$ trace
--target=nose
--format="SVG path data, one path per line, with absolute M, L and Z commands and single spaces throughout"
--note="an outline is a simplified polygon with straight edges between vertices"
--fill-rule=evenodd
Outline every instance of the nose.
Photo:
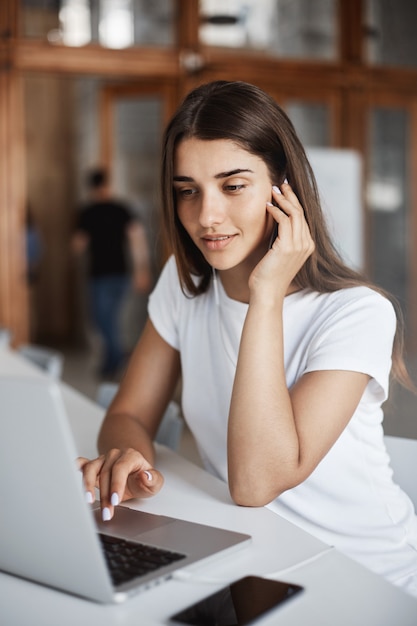
M 202 227 L 208 228 L 222 223 L 225 217 L 224 204 L 218 194 L 212 191 L 206 191 L 201 194 L 201 200 L 199 217 L 199 221 Z

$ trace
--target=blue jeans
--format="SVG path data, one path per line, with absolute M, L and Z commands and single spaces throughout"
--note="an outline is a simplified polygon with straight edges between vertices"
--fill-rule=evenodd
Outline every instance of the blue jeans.
M 94 278 L 90 280 L 90 291 L 91 311 L 93 322 L 104 340 L 104 356 L 101 369 L 103 374 L 110 374 L 115 373 L 122 363 L 124 355 L 121 338 L 120 317 L 123 302 L 128 289 L 129 279 L 126 275 L 113 275 Z

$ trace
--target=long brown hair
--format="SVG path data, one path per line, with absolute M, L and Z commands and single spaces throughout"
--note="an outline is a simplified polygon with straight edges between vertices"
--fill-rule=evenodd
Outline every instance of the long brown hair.
M 176 146 L 184 139 L 192 137 L 203 140 L 227 139 L 262 159 L 266 165 L 273 183 L 280 185 L 286 178 L 300 201 L 315 245 L 315 250 L 293 280 L 300 289 L 307 288 L 323 293 L 361 285 L 369 286 L 386 297 L 392 302 L 397 314 L 397 326 L 393 350 L 393 376 L 406 387 L 413 388 L 403 360 L 403 323 L 401 311 L 395 299 L 345 264 L 332 243 L 321 207 L 316 181 L 304 149 L 288 116 L 270 96 L 256 86 L 244 82 L 215 81 L 198 87 L 188 94 L 167 127 L 164 135 L 162 161 L 162 192 L 164 223 L 169 244 L 175 256 L 183 290 L 192 297 L 207 291 L 212 277 L 212 269 L 186 232 L 177 215 L 175 194 L 173 186 L 173 172 Z

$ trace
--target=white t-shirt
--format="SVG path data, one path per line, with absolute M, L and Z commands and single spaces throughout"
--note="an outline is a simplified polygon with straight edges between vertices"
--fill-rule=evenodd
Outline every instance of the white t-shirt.
M 396 321 L 392 303 L 368 287 L 355 287 L 324 294 L 305 290 L 286 296 L 284 304 L 284 337 L 286 377 L 289 389 L 305 372 L 334 369 L 363 372 L 371 377 L 360 403 L 345 430 L 311 475 L 300 485 L 285 492 L 269 504 L 269 508 L 396 583 L 414 576 L 415 590 L 417 595 L 417 520 L 411 500 L 393 481 L 383 437 L 381 404 L 387 399 L 392 347 Z M 171 256 L 149 301 L 149 313 L 153 324 L 163 339 L 180 352 L 183 381 L 182 407 L 185 419 L 194 436 L 205 466 L 212 473 L 227 481 L 227 421 L 240 339 L 248 305 L 229 299 L 218 279 L 205 294 L 195 297 L 185 297 L 180 286 L 175 261 Z

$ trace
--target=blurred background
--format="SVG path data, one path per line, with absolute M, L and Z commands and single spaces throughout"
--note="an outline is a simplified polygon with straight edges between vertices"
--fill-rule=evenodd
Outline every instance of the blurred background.
M 251 81 L 270 93 L 286 109 L 309 153 L 335 239 L 345 259 L 399 299 L 405 318 L 407 363 L 417 383 L 417 116 L 417 3 L 413 0 L 126 0 L 0 0 L 0 326 L 11 329 L 13 345 L 38 344 L 58 350 L 65 356 L 63 378 L 94 399 L 100 379 L 97 368 L 102 343 L 90 323 L 86 301 L 85 263 L 71 253 L 71 240 L 80 205 L 86 200 L 85 171 L 99 164 L 110 171 L 113 193 L 128 203 L 145 227 L 154 281 L 168 252 L 160 236 L 159 161 L 160 137 L 165 124 L 186 92 L 198 84 L 217 79 Z M 411 393 L 395 388 L 386 407 L 386 433 L 417 437 L 417 399 Z M 145 319 L 147 297 L 130 291 L 125 300 L 121 322 L 124 346 L 128 355 L 136 342 Z

